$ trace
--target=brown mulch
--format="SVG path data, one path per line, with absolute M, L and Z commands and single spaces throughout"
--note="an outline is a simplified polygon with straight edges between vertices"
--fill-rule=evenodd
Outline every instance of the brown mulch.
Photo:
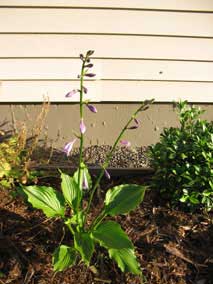
M 133 241 L 136 248 L 136 253 L 146 279 L 145 283 L 156 284 L 213 284 L 213 221 L 212 214 L 190 213 L 185 213 L 177 209 L 172 209 L 159 199 L 158 193 L 148 191 L 144 201 L 138 209 L 125 216 L 118 216 L 117 219 Z M 109 259 L 105 250 L 99 248 L 93 258 L 89 268 L 82 263 L 61 273 L 54 274 L 51 263 L 51 254 L 60 243 L 70 244 L 71 240 L 70 233 L 63 229 L 62 222 L 58 219 L 48 219 L 39 211 L 34 209 L 25 203 L 21 197 L 13 199 L 7 190 L 1 189 L 0 195 L 0 284 L 75 284 L 99 284 L 103 283 L 120 284 L 140 284 L 140 279 L 132 275 L 121 273 L 114 262 Z M 144 178 L 126 178 L 114 178 L 110 183 L 104 182 L 102 191 L 98 192 L 95 201 L 93 215 L 99 210 L 103 200 L 104 191 L 111 186 L 125 182 L 144 183 Z M 54 184 L 58 187 L 59 181 L 56 177 L 42 182 L 46 184 Z

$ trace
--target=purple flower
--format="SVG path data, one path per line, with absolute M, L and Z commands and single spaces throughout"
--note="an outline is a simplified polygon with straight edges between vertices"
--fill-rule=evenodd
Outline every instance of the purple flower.
M 95 106 L 88 104 L 86 105 L 91 112 L 96 113 L 97 113 L 97 108 Z
M 104 174 L 107 179 L 111 179 L 111 177 L 109 173 L 105 168 L 104 170 Z
M 83 118 L 80 120 L 80 130 L 81 134 L 84 134 L 86 131 L 86 127 L 84 123 Z
M 86 73 L 85 76 L 90 77 L 95 77 L 97 75 L 93 73 Z
M 89 186 L 86 174 L 85 169 L 83 172 L 83 181 L 82 185 L 83 189 L 89 189 Z
M 123 146 L 128 147 L 132 146 L 131 145 L 131 143 L 129 141 L 125 140 L 120 140 L 120 142 Z
M 74 95 L 79 91 L 76 89 L 71 90 L 73 91 L 68 92 L 65 96 L 65 97 L 70 98 L 74 96 L 72 95 Z
M 75 139 L 65 145 L 64 150 L 64 151 L 67 155 L 68 157 L 70 153 L 73 147 L 73 146 L 77 139 L 75 137 Z
M 87 88 L 83 86 L 83 91 L 86 95 L 88 93 L 88 89 Z

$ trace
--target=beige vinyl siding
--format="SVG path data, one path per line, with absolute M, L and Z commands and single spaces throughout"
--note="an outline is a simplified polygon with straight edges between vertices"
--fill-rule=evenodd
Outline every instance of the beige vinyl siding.
M 107 102 L 113 101 L 130 102 L 136 102 L 148 98 L 154 97 L 157 102 L 171 102 L 177 99 L 187 99 L 193 102 L 213 102 L 213 0 L 163 1 L 145 1 L 139 0 L 77 1 L 9 0 L 0 0 L 0 102 L 35 102 L 42 101 L 44 95 L 48 95 L 51 101 L 58 102 L 67 102 L 64 96 L 70 89 L 78 86 L 77 77 L 80 65 L 78 57 L 79 53 L 91 49 L 95 49 L 94 61 L 97 78 L 88 82 L 90 89 L 88 96 L 92 101 Z
M 133 102 L 139 102 L 145 99 L 151 99 L 154 97 L 157 102 L 171 102 L 180 100 L 181 98 L 190 101 L 194 98 L 199 98 L 202 102 L 207 103 L 212 102 L 213 87 L 213 83 L 185 82 L 181 84 L 178 82 L 154 81 L 96 81 L 91 81 L 86 83 L 89 91 L 85 98 L 95 102 Z M 0 92 L 1 102 L 7 103 L 8 102 L 39 102 L 43 101 L 45 97 L 50 97 L 52 102 L 76 102 L 80 99 L 77 95 L 70 99 L 64 100 L 64 95 L 72 89 L 79 86 L 78 82 L 74 81 L 49 81 L 45 80 L 43 81 L 6 81 L 0 85 Z
M 209 61 L 213 61 L 213 40 L 206 38 L 176 37 L 142 36 L 131 36 L 125 35 L 121 36 L 113 35 L 88 35 L 40 34 L 36 35 L 32 34 L 0 34 L 0 58 L 24 58 L 28 57 L 35 58 L 55 58 L 69 58 L 71 57 L 76 58 L 80 52 L 85 53 L 89 48 L 95 50 L 94 58 L 120 58 L 151 59 L 176 60 Z
M 37 6 L 44 7 L 79 7 L 100 8 L 108 8 L 143 9 L 166 10 L 171 10 L 202 11 L 213 11 L 213 4 L 212 0 L 0 0 L 0 7 L 16 6 L 17 7 L 39 7 Z
M 213 64 L 210 62 L 194 62 L 166 61 L 159 60 L 111 59 L 104 60 L 102 59 L 93 59 L 94 66 L 93 71 L 97 73 L 96 80 L 126 80 L 138 80 L 142 81 L 146 80 L 155 81 L 192 81 L 213 82 Z M 76 80 L 77 76 L 76 70 L 80 70 L 81 66 L 80 60 L 76 59 L 0 59 L 0 80 L 20 80 L 24 79 L 29 80 Z
M 121 10 L 108 10 L 104 9 L 100 10 L 93 9 L 89 10 L 85 9 L 59 9 L 37 8 L 30 8 L 26 9 L 18 8 L 2 8 L 0 11 L 0 33 L 10 33 L 72 33 L 119 34 L 154 35 L 187 36 L 213 37 L 213 13 L 208 14 L 204 13 L 168 12 Z

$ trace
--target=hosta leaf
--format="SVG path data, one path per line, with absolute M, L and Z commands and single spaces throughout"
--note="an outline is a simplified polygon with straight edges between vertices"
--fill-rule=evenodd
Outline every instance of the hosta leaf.
M 140 267 L 138 263 L 133 249 L 123 248 L 123 249 L 116 250 L 118 249 L 110 249 L 108 250 L 110 258 L 114 259 L 118 265 L 122 272 L 130 272 L 137 275 L 141 274 L 141 272 Z
M 23 190 L 28 197 L 28 201 L 33 205 L 34 208 L 41 209 L 47 217 L 64 216 L 65 207 L 64 206 L 64 199 L 62 195 L 51 187 L 41 186 L 25 186 L 27 187 L 23 187 Z
M 82 258 L 84 262 L 89 266 L 90 260 L 94 251 L 94 242 L 89 233 L 83 232 L 79 232 L 74 235 L 74 243 L 76 250 L 78 250 L 81 255 Z
M 105 213 L 112 216 L 119 214 L 123 214 L 127 213 L 136 207 L 143 199 L 145 192 L 145 187 L 140 185 L 132 184 L 123 184 L 125 185 L 120 185 L 108 190 L 106 194 L 105 201 Z
M 61 172 L 61 180 L 62 178 L 61 186 L 63 194 L 65 198 L 65 199 L 69 205 L 69 206 L 75 210 L 77 206 L 78 200 L 78 194 L 79 194 L 81 198 L 81 195 L 80 190 L 77 183 L 76 183 L 75 179 L 66 174 L 65 174 Z
M 65 245 L 61 245 L 54 251 L 53 256 L 52 263 L 53 261 L 54 271 L 56 271 L 56 272 L 65 270 L 65 269 L 74 264 L 76 259 L 77 253 L 75 249 L 71 247 Z
M 95 231 L 93 231 L 92 235 L 96 241 L 97 241 L 101 244 L 100 245 L 108 249 L 111 248 L 117 249 L 128 248 L 133 248 L 133 244 L 132 243 L 129 239 L 125 232 L 124 232 L 119 224 L 113 221 L 109 221 L 104 223 L 103 223 L 97 227 Z
M 80 182 L 81 187 L 83 184 L 83 178 L 85 178 L 86 177 L 88 185 L 88 189 L 91 189 L 92 185 L 92 179 L 90 175 L 89 171 L 86 165 L 82 162 L 81 165 L 82 170 L 82 174 Z M 78 184 L 78 179 L 79 169 L 74 173 L 73 177 L 76 183 Z

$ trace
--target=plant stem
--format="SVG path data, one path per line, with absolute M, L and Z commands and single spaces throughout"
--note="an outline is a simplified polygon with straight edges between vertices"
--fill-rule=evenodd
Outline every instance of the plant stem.
M 95 218 L 90 226 L 90 230 L 89 230 L 90 232 L 98 226 L 106 216 L 104 209 L 99 215 Z
M 91 192 L 86 210 L 85 211 L 85 216 L 87 216 L 90 209 L 93 198 L 97 188 L 98 188 L 100 182 L 102 177 L 103 177 L 105 169 L 107 168 L 111 159 L 115 149 L 123 135 L 128 128 L 129 126 L 136 117 L 139 112 L 143 110 L 144 104 L 144 102 L 133 114 L 121 131 L 114 143 L 112 147 L 112 148 L 108 154 L 104 163 L 102 167 L 102 169 L 99 175 Z M 96 223 L 97 219 L 92 223 L 92 224 Z M 86 223 L 86 219 L 85 217 L 85 221 Z
M 67 223 L 66 224 L 73 236 L 75 235 L 75 233 L 71 225 L 72 224 Z
M 83 87 L 84 75 L 84 71 L 85 61 L 83 61 L 81 69 L 80 86 L 80 122 L 83 118 Z M 82 166 L 83 154 L 83 150 L 84 136 L 81 132 L 80 139 L 80 147 L 79 164 L 78 182 L 78 185 L 79 189 L 80 189 L 82 185 L 80 183 L 82 175 Z M 78 207 L 79 205 L 80 195 L 80 191 L 79 193 L 78 198 Z

